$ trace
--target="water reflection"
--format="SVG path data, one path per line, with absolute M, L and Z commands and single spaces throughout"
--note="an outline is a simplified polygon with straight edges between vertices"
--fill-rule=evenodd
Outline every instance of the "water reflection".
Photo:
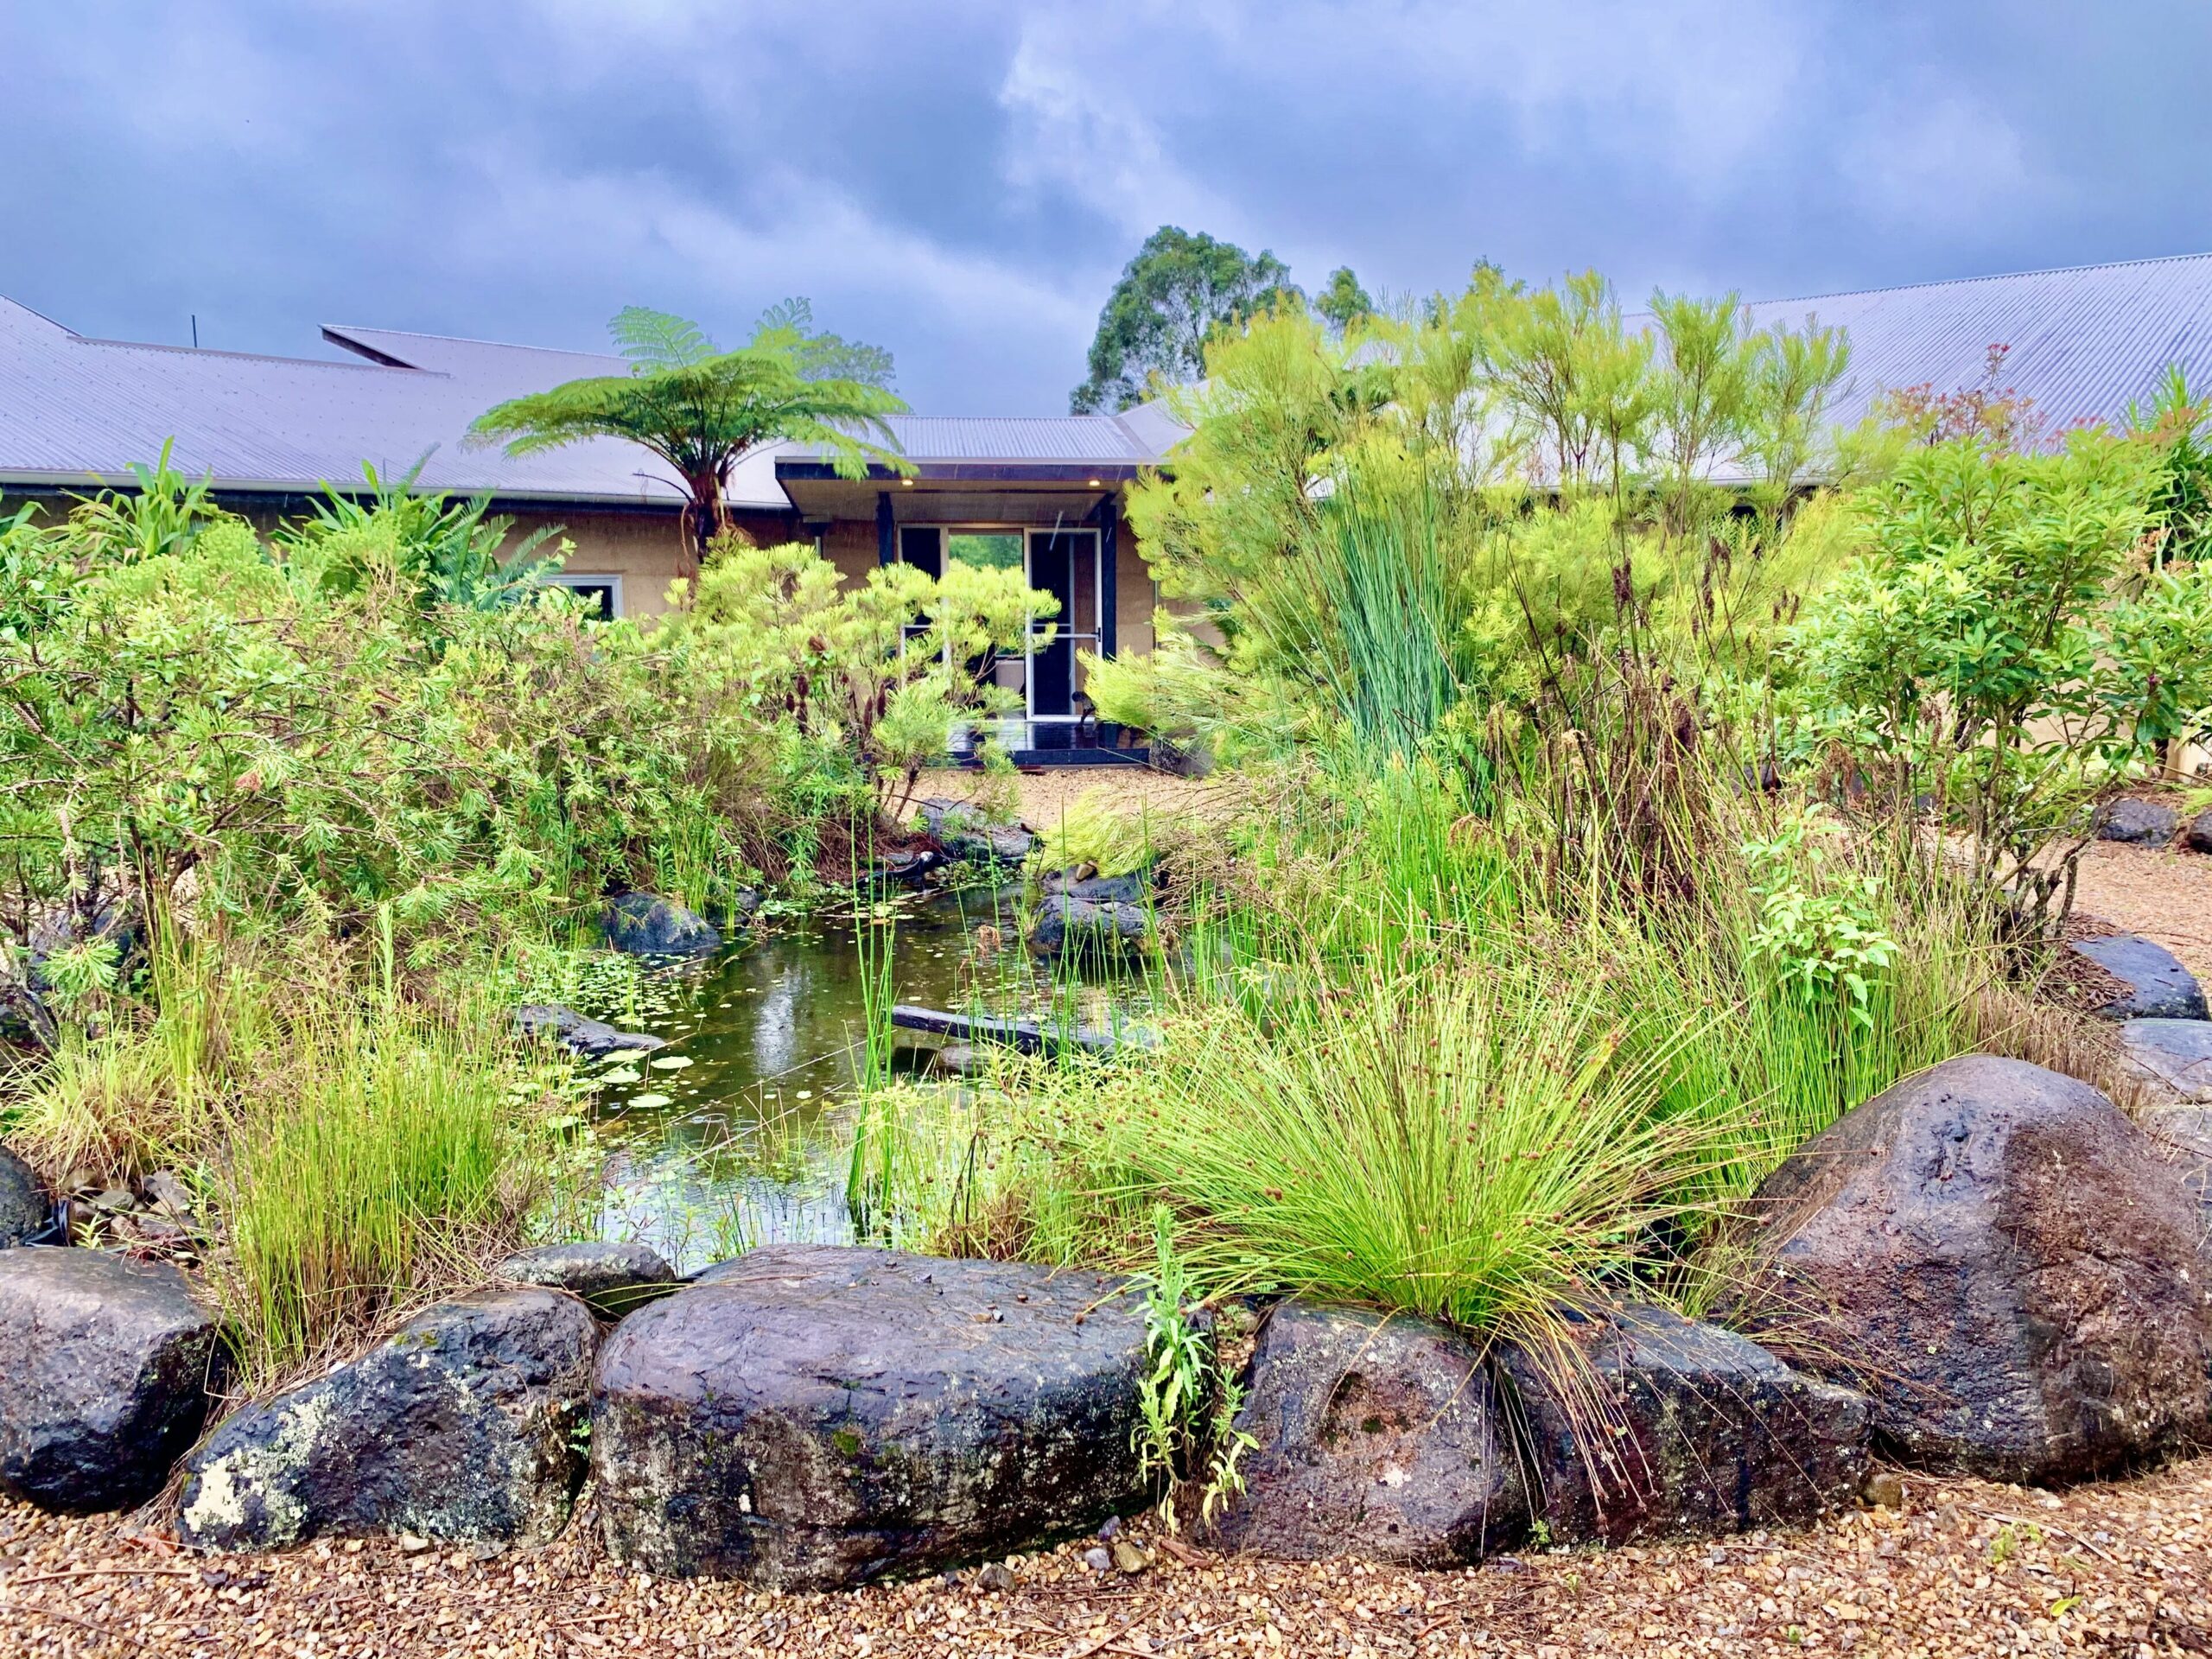
M 868 978 L 875 950 L 889 941 L 893 1000 L 964 1012 L 1033 1014 L 1077 1001 L 1084 1025 L 1103 1024 L 1144 1001 L 1141 978 L 1135 966 L 1052 969 L 1022 949 L 1014 891 L 950 893 L 900 905 L 891 918 L 849 913 L 766 928 L 703 967 L 659 975 L 579 1001 L 582 1012 L 666 1039 L 671 1046 L 647 1056 L 616 1055 L 594 1070 L 604 1083 L 595 1103 L 601 1137 L 612 1151 L 602 1234 L 651 1241 L 685 1272 L 764 1242 L 849 1242 L 840 1145 L 864 1060 Z

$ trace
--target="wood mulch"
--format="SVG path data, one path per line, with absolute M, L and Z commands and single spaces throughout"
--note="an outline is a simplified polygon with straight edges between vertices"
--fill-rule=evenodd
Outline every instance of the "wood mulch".
M 0 1654 L 79 1659 L 227 1659 L 235 1655 L 596 1659 L 599 1655 L 931 1656 L 934 1659 L 1090 1659 L 1090 1656 L 1531 1656 L 1850 1655 L 2212 1655 L 2212 1459 L 2126 1481 L 2051 1494 L 1962 1479 L 1907 1478 L 1904 1507 L 1843 1515 L 1808 1531 L 1594 1552 L 1527 1553 L 1459 1572 L 1421 1573 L 1346 1563 L 1281 1564 L 1230 1558 L 1135 1532 L 1154 1559 L 1134 1577 L 1086 1568 L 1078 1545 L 1017 1560 L 1004 1588 L 988 1588 L 977 1573 L 842 1594 L 770 1594 L 727 1582 L 659 1580 L 607 1562 L 584 1522 L 551 1548 L 486 1558 L 412 1540 L 312 1545 L 286 1556 L 202 1558 L 180 1553 L 164 1534 L 129 1518 L 59 1519 L 0 1500 Z

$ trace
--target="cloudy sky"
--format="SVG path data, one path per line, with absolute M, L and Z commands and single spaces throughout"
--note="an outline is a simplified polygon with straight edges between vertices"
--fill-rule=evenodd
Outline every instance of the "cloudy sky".
M 2011 270 L 2212 250 L 2212 5 L 2118 0 L 1560 0 L 1450 4 L 1116 0 L 1062 5 L 650 0 L 25 1 L 0 10 L 0 291 L 84 333 L 182 343 L 196 312 L 203 345 L 312 355 L 324 320 L 594 348 L 612 311 L 632 302 L 682 312 L 733 341 L 765 304 L 804 293 L 825 325 L 893 349 L 902 390 L 922 412 L 1056 412 L 1077 379 L 1099 305 L 1129 252 L 1162 221 L 1274 250 L 1309 288 L 1349 262 L 1371 289 L 1407 295 L 1457 283 L 1480 257 L 1532 279 L 1596 265 L 1638 301 L 1656 284 L 1774 297 Z

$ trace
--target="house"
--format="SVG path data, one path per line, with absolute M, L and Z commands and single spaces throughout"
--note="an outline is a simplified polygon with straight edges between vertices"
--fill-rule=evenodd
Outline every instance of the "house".
M 53 498 L 121 481 L 174 438 L 176 467 L 211 477 L 225 502 L 259 521 L 302 511 L 323 484 L 357 485 L 365 459 L 390 478 L 421 463 L 421 487 L 486 496 L 521 533 L 556 525 L 575 549 L 560 581 L 594 595 L 608 614 L 648 615 L 661 610 L 681 552 L 681 493 L 642 450 L 607 439 L 520 458 L 461 442 L 470 422 L 496 402 L 581 377 L 626 372 L 617 357 L 346 326 L 322 329 L 341 359 L 291 359 L 91 339 L 0 298 L 0 493 Z M 1124 493 L 1142 468 L 1164 461 L 1183 429 L 1158 402 L 1116 415 L 896 418 L 890 423 L 914 473 L 842 480 L 818 456 L 794 445 L 764 448 L 738 465 L 728 492 L 731 518 L 755 540 L 811 539 L 849 576 L 899 559 L 936 570 L 956 557 L 1027 566 L 1031 582 L 1062 601 L 1056 639 L 1007 671 L 1022 693 L 1030 729 L 1018 747 L 1049 748 L 1074 740 L 1081 727 L 1079 649 L 1110 655 L 1148 650 L 1159 596 L 1149 568 L 1122 517 Z M 1884 391 L 1926 385 L 1945 391 L 1980 381 L 1992 346 L 2009 346 L 2003 379 L 2033 401 L 2050 427 L 2120 417 L 2132 401 L 2149 401 L 2170 363 L 2212 387 L 2212 255 L 2191 255 L 1759 302 L 1757 322 L 1840 325 L 1852 341 L 1852 371 L 1829 414 L 1854 423 Z

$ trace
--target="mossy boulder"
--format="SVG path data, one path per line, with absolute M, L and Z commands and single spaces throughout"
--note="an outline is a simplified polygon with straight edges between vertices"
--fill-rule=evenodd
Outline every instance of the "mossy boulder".
M 52 1223 L 53 1202 L 35 1173 L 27 1162 L 5 1147 L 0 1146 L 0 1249 L 20 1245 L 47 1232 Z
M 609 948 L 626 954 L 664 957 L 690 957 L 711 954 L 721 948 L 723 939 L 720 931 L 702 918 L 673 900 L 646 892 L 630 892 L 609 901 L 602 915 L 602 936 Z
M 227 1419 L 190 1459 L 177 1522 L 181 1540 L 216 1551 L 279 1549 L 319 1536 L 350 1537 L 405 1532 L 428 1538 L 531 1545 L 550 1541 L 565 1525 L 585 1471 L 582 1431 L 598 1326 L 580 1300 L 547 1289 L 475 1292 L 429 1308 L 363 1358 Z
M 730 1576 L 778 1587 L 829 1588 L 938 1570 L 1077 1534 L 1140 1505 L 1147 1493 L 1132 1441 L 1146 1362 L 1141 1311 L 1116 1284 L 1086 1274 L 859 1249 L 767 1248 L 705 1271 L 687 1288 L 630 1317 L 610 1336 L 598 1366 L 592 1459 L 609 1554 L 664 1574 Z
M 1239 1464 L 1246 1489 L 1230 1501 L 1219 1522 L 1219 1538 L 1226 1547 L 1287 1560 L 1352 1556 L 1430 1568 L 1471 1561 L 1522 1541 L 1529 1521 L 1526 1490 L 1487 1363 L 1480 1349 L 1459 1332 L 1414 1317 L 1290 1301 L 1274 1307 L 1261 1328 L 1236 1427 L 1257 1442 Z

